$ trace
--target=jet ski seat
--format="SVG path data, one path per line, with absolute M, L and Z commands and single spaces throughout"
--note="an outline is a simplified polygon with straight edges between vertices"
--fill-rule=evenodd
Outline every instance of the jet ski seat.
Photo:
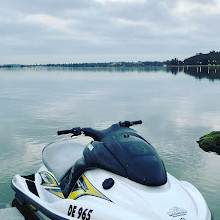
M 68 172 L 74 165 L 78 159 L 82 157 L 84 148 L 84 145 L 68 140 L 69 141 L 55 142 L 48 145 L 43 149 L 42 156 L 43 162 L 45 166 L 48 170 L 54 174 L 58 182 L 62 182 L 61 181 Z M 80 163 L 79 161 L 78 164 Z

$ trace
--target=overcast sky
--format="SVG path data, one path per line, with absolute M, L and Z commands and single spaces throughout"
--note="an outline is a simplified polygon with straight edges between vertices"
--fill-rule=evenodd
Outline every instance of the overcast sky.
M 0 0 L 1 5 L 0 10 L 0 64 L 11 63 L 36 64 L 45 63 L 66 63 L 89 62 L 130 61 L 134 61 L 157 60 L 162 61 L 176 57 L 183 59 L 192 55 L 198 52 L 206 53 L 212 50 L 220 51 L 220 0 L 104 0 L 38 0 L 34 1 L 28 0 Z

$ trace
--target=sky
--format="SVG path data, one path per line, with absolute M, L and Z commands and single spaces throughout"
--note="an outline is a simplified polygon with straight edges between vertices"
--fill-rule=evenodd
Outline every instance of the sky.
M 0 64 L 31 64 L 64 63 L 100 62 L 141 61 L 165 61 L 176 57 L 180 59 L 184 59 L 201 52 L 206 53 L 213 50 L 220 51 L 220 0 L 126 0 L 38 0 L 34 1 L 26 0 L 0 0 Z

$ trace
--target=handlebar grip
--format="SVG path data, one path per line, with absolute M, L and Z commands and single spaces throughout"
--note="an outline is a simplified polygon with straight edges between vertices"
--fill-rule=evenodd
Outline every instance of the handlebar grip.
M 134 122 L 130 121 L 119 122 L 119 125 L 122 127 L 128 127 L 138 124 L 142 124 L 142 121 L 140 120 L 136 121 L 132 121 Z
M 71 130 L 65 130 L 57 131 L 57 135 L 59 135 L 68 134 L 73 132 L 72 128 Z
M 81 134 L 81 128 L 79 127 L 75 127 L 77 128 L 73 128 L 69 130 L 65 130 L 57 131 L 57 135 L 60 135 L 72 133 L 74 136 L 77 136 Z
M 137 120 L 139 121 L 134 121 L 130 123 L 134 125 L 138 124 L 142 124 L 142 120 Z

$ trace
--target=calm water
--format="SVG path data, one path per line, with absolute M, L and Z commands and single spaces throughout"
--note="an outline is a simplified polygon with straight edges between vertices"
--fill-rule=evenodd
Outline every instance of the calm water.
M 77 126 L 83 126 L 99 128 L 105 128 L 113 123 L 123 120 L 143 120 L 143 125 L 134 127 L 154 145 L 164 161 L 168 172 L 181 180 L 187 180 L 196 186 L 205 198 L 216 219 L 220 219 L 220 168 L 220 156 L 213 153 L 207 153 L 202 151 L 196 142 L 201 136 L 214 130 L 220 130 L 220 104 L 219 100 L 220 88 L 220 80 L 208 79 L 185 74 L 181 72 L 169 72 L 162 69 L 152 70 L 131 70 L 118 71 L 110 70 L 88 71 L 66 69 L 62 70 L 39 70 L 26 69 L 8 70 L 0 69 L 0 76 L 0 196 L 0 203 L 10 203 L 14 195 L 10 187 L 11 178 L 17 173 L 26 174 L 35 173 L 41 164 L 41 151 L 46 144 L 61 138 L 56 136 L 56 130 L 67 129 Z

